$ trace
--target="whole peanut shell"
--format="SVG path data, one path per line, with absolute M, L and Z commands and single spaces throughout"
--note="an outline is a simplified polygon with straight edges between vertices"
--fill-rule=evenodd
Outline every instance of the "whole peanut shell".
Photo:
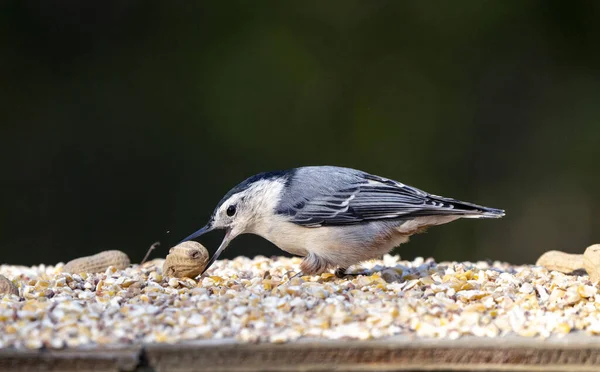
M 85 272 L 86 273 L 97 273 L 104 272 L 108 267 L 112 266 L 120 270 L 127 268 L 130 264 L 130 260 L 126 253 L 116 250 L 110 250 L 108 251 L 104 251 L 91 256 L 82 257 L 69 261 L 63 268 L 63 272 L 66 272 L 76 274 Z
M 19 295 L 19 291 L 15 284 L 10 280 L 4 276 L 0 275 L 0 296 L 6 295 L 10 294 L 18 296 Z
M 207 264 L 209 257 L 208 252 L 204 246 L 197 242 L 193 241 L 186 241 L 170 249 L 170 250 L 163 265 L 163 274 L 168 276 L 180 278 L 185 277 L 190 278 L 194 278 L 202 273 Z
M 587 248 L 583 255 L 583 261 L 584 267 L 589 276 L 591 281 L 596 282 L 600 281 L 600 244 L 594 244 Z
M 549 270 L 562 272 L 563 273 L 570 273 L 584 268 L 584 257 L 580 254 L 571 254 L 553 250 L 544 253 L 536 262 L 536 266 L 542 266 Z

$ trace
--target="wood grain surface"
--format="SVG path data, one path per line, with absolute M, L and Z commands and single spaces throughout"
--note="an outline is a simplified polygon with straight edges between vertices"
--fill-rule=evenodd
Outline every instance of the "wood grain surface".
M 0 351 L 0 370 L 5 371 L 171 371 L 413 371 L 586 371 L 600 371 L 600 338 L 582 334 L 572 334 L 561 338 L 543 339 L 516 337 L 488 338 L 466 337 L 456 340 L 417 339 L 405 337 L 366 341 L 305 341 L 283 344 L 241 344 L 228 340 L 211 340 L 169 345 L 161 344 L 104 348 L 73 349 L 57 351 L 25 351 L 4 349 Z

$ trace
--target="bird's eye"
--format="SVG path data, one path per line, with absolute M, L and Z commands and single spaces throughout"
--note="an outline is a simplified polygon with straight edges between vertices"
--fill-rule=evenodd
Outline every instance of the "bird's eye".
M 227 209 L 227 211 L 226 212 L 229 217 L 232 217 L 236 212 L 236 206 L 234 205 L 230 205 Z

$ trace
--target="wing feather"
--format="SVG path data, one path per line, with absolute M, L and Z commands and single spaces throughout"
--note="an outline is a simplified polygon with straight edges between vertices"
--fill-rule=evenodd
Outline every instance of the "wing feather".
M 462 215 L 482 213 L 494 210 L 473 204 L 429 194 L 416 188 L 391 180 L 359 171 L 334 167 L 301 167 L 288 186 L 288 191 L 277 212 L 290 216 L 291 222 L 309 227 L 356 224 L 367 221 L 395 219 L 402 220 L 420 216 L 443 215 Z

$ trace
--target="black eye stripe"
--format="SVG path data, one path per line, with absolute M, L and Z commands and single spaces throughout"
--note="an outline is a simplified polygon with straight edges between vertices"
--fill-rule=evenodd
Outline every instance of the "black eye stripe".
M 232 217 L 236 212 L 236 206 L 234 205 L 230 205 L 227 209 L 227 211 L 226 212 L 229 217 Z

